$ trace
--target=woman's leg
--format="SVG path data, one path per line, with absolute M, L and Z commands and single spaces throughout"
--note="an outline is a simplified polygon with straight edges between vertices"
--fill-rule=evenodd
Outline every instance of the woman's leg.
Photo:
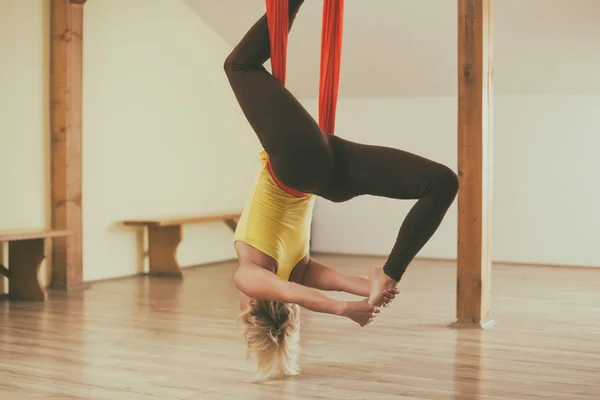
M 317 289 L 327 291 L 335 291 L 344 292 L 363 297 L 370 297 L 370 283 L 368 279 L 362 277 L 347 275 L 318 261 L 311 257 L 306 265 L 301 278 L 300 284 Z M 387 303 L 392 302 L 398 292 L 396 288 L 390 288 L 383 292 L 383 300 Z
M 372 146 L 355 143 L 336 137 L 331 137 L 331 143 L 336 155 L 336 164 L 332 184 L 319 195 L 334 201 L 344 201 L 360 195 L 371 195 L 397 199 L 418 199 L 406 217 L 400 228 L 395 244 L 382 270 L 386 274 L 376 279 L 383 280 L 390 279 L 396 283 L 400 280 L 410 262 L 436 231 L 457 194 L 459 185 L 459 180 L 456 174 L 444 165 L 401 150 L 378 146 Z
M 250 124 L 256 133 L 261 144 L 269 156 L 272 168 L 279 180 L 287 186 L 299 191 L 312 192 L 326 180 L 333 164 L 331 151 L 327 137 L 313 118 L 285 87 L 262 66 L 270 56 L 270 42 L 266 13 L 251 28 L 227 58 L 224 67 L 229 81 L 238 102 Z M 289 0 L 290 29 L 303 0 Z

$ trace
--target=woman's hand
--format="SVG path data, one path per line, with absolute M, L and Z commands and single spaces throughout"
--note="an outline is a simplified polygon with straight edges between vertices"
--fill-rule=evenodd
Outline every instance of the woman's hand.
M 342 316 L 349 318 L 356 322 L 362 327 L 366 326 L 373 321 L 376 316 L 380 311 L 379 307 L 377 307 L 368 303 L 368 299 L 360 301 L 348 302 L 343 303 Z

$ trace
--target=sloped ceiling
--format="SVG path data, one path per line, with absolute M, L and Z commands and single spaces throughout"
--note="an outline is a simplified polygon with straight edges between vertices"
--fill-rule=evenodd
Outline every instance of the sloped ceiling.
M 343 55 L 339 96 L 350 97 L 448 96 L 456 94 L 457 0 L 346 0 L 345 7 Z M 563 94 L 600 92 L 600 0 L 494 0 L 494 78 L 495 92 L 503 94 Z M 322 0 L 306 0 L 290 35 L 288 66 L 288 88 L 300 98 L 313 98 L 317 96 L 318 84 Z M 264 13 L 265 0 L 183 0 L 206 23 L 233 47 L 256 20 Z

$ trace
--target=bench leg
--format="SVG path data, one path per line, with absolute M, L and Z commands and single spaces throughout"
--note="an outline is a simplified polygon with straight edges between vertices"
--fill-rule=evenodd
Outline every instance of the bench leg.
M 39 276 L 40 267 L 45 257 L 45 238 L 9 242 L 9 299 L 14 300 L 22 300 L 47 301 L 47 293 L 40 283 Z
M 237 227 L 238 221 L 237 219 L 227 219 L 224 221 L 233 232 L 235 232 Z
M 149 226 L 149 246 L 148 250 L 149 264 L 149 274 L 152 275 L 176 277 L 182 277 L 183 273 L 177 261 L 177 249 L 182 239 L 181 226 L 169 226 L 163 227 Z

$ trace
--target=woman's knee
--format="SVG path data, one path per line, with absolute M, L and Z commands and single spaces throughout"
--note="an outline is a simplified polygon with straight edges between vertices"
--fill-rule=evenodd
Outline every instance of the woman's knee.
M 235 48 L 226 58 L 223 64 L 223 68 L 228 77 L 237 72 L 242 72 L 256 66 L 253 65 L 241 57 Z
M 439 163 L 435 171 L 434 186 L 434 191 L 435 195 L 439 196 L 443 196 L 453 200 L 456 196 L 458 192 L 460 183 L 459 177 L 453 170 L 446 166 Z
M 236 70 L 236 65 L 238 65 L 238 61 L 235 56 L 234 52 L 233 52 L 228 55 L 223 64 L 223 68 L 226 74 L 229 76 Z

